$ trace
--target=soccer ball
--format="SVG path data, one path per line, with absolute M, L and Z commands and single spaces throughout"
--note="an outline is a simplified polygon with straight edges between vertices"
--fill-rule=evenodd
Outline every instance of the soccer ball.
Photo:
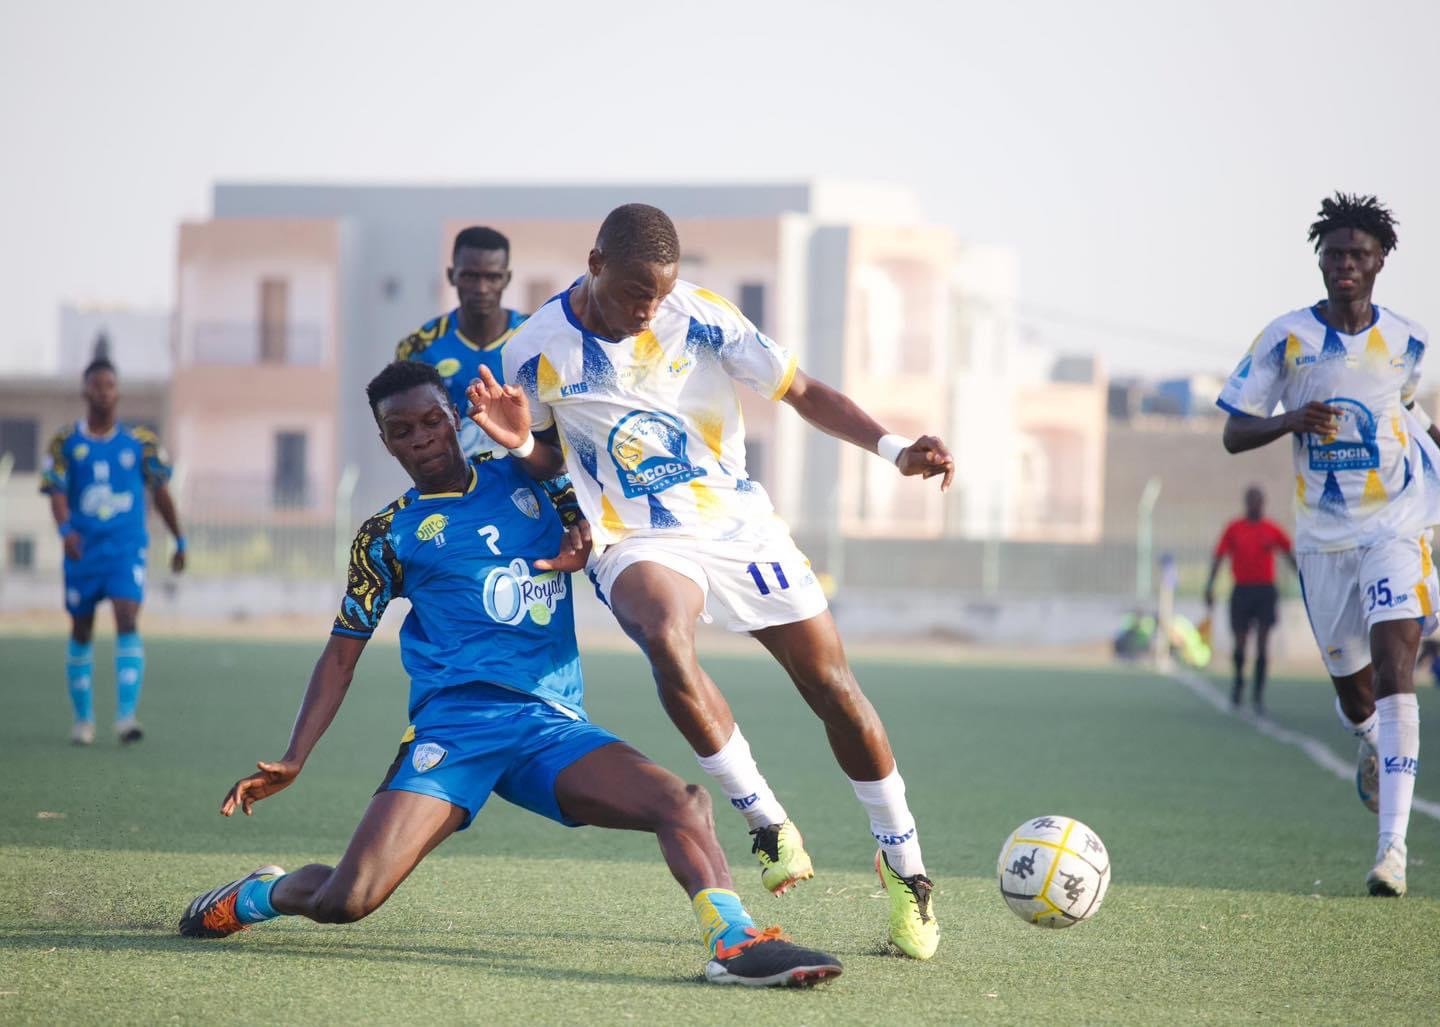
M 1109 854 L 1099 836 L 1085 824 L 1070 818 L 1056 815 L 1039 817 L 1024 822 L 1006 840 L 999 854 L 997 869 L 1001 893 L 1013 912 L 1027 922 L 1043 927 L 1064 928 L 1092 917 L 1099 910 L 1111 879 Z

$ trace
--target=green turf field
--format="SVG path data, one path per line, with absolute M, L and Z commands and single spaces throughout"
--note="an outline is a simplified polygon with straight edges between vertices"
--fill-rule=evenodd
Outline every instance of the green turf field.
M 106 734 L 88 751 L 69 747 L 59 639 L 0 639 L 0 1023 L 622 1022 L 800 1024 L 886 1022 L 1432 1022 L 1440 992 L 1440 823 L 1417 814 L 1411 828 L 1411 896 L 1388 902 L 1363 895 L 1375 823 L 1346 787 L 1298 752 L 1210 709 L 1176 684 L 1144 673 L 857 661 L 863 682 L 887 722 L 911 791 L 944 932 L 939 956 L 923 965 L 883 953 L 885 906 L 872 873 L 866 824 L 814 721 L 775 667 L 757 659 L 710 659 L 766 772 L 805 834 L 818 877 L 782 900 L 761 893 L 741 818 L 718 809 L 720 831 L 753 914 L 844 960 L 845 976 L 812 992 L 726 990 L 702 983 L 703 954 L 689 907 L 646 836 L 561 828 L 495 800 L 468 831 L 445 843 L 380 912 L 358 925 L 331 928 L 288 919 L 218 943 L 176 937 L 177 916 L 193 895 L 266 862 L 334 861 L 393 753 L 404 723 L 404 687 L 394 646 L 373 646 L 340 716 L 297 785 L 247 818 L 221 819 L 215 809 L 227 786 L 260 759 L 279 756 L 317 645 L 152 640 L 142 717 L 150 733 L 141 746 L 121 752 Z M 1072 814 L 1099 830 L 1112 853 L 1114 884 L 1096 920 L 1059 933 L 1025 926 L 1002 905 L 992 874 L 999 844 L 1022 819 L 1046 813 Z M 691 780 L 700 772 L 659 709 L 638 656 L 594 654 L 587 661 L 591 716 Z M 1280 680 L 1271 687 L 1272 718 L 1350 751 L 1334 726 L 1326 684 Z M 112 649 L 97 645 L 97 713 L 103 728 L 113 708 Z M 1424 751 L 1440 752 L 1440 717 L 1422 725 Z M 1440 799 L 1440 776 L 1421 776 L 1421 795 Z

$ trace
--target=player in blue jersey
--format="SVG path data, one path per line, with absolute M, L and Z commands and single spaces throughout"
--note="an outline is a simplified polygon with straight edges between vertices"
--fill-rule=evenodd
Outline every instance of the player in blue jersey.
M 496 378 L 502 380 L 501 349 L 527 316 L 503 306 L 503 293 L 511 280 L 509 240 L 501 233 L 488 227 L 472 226 L 457 234 L 452 251 L 452 266 L 447 269 L 447 279 L 457 292 L 458 308 L 429 321 L 395 346 L 395 359 L 420 361 L 434 366 L 443 379 L 452 402 L 463 415 L 467 409 L 466 388 L 482 366 L 488 367 Z M 460 429 L 462 448 L 468 457 L 479 454 L 504 455 L 504 450 L 491 442 L 469 418 L 462 418 Z
M 144 594 L 147 544 L 147 491 L 177 544 L 169 565 L 176 574 L 184 570 L 186 545 L 174 502 L 166 486 L 172 470 L 154 431 L 117 423 L 118 381 L 114 366 L 102 356 L 89 363 L 82 376 L 87 411 L 85 418 L 59 431 L 51 442 L 41 477 L 41 491 L 49 495 L 53 515 L 64 546 L 65 607 L 73 620 L 66 658 L 67 684 L 74 714 L 71 741 L 86 746 L 94 741 L 92 633 L 96 606 L 104 599 L 111 600 L 117 628 L 116 661 L 117 697 L 115 731 L 122 744 L 136 742 L 144 735 L 137 714 L 145 667 L 138 617 Z
M 179 923 L 182 935 L 219 938 L 280 915 L 300 915 L 321 923 L 354 922 L 376 910 L 436 845 L 469 824 L 492 793 L 551 820 L 655 833 L 670 871 L 690 896 L 711 956 L 705 972 L 709 981 L 757 986 L 813 983 L 841 972 L 834 957 L 794 945 L 773 928 L 758 932 L 736 893 L 713 827 L 708 794 L 655 764 L 585 716 L 568 571 L 583 567 L 590 545 L 584 522 L 565 528 L 528 471 L 533 459 L 467 460 L 460 449 L 457 414 L 436 371 L 423 364 L 401 360 L 383 369 L 366 390 L 385 445 L 416 486 L 364 524 L 353 544 L 348 586 L 329 641 L 314 670 L 284 756 L 236 783 L 220 806 L 223 816 L 252 806 L 293 783 L 344 699 L 360 656 L 392 597 L 407 597 L 412 607 L 400 631 L 402 663 L 410 677 L 409 719 L 400 749 L 337 867 L 310 864 L 290 874 L 271 865 L 196 898 Z

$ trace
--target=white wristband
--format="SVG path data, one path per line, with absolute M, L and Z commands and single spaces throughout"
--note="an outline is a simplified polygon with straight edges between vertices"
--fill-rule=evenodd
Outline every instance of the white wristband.
M 530 455 L 534 450 L 536 441 L 533 433 L 527 433 L 526 439 L 519 447 L 507 450 L 511 455 L 520 459 L 524 459 Z
M 1420 424 L 1423 429 L 1427 431 L 1433 423 L 1431 418 L 1418 403 L 1414 403 L 1410 409 L 1413 416 Z
M 898 465 L 898 460 L 902 452 L 914 444 L 914 441 L 898 434 L 886 434 L 880 438 L 877 444 L 877 454 L 891 464 Z

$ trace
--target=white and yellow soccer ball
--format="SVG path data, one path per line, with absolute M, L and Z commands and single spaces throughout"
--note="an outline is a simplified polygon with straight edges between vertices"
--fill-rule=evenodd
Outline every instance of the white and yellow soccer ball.
M 1054 815 L 1034 818 L 1021 824 L 1006 840 L 1000 852 L 997 869 L 1001 893 L 1013 912 L 1028 923 L 1051 928 L 1063 928 L 1090 918 L 1100 909 L 1110 882 L 1110 854 L 1096 832 L 1084 824 L 1069 817 Z

